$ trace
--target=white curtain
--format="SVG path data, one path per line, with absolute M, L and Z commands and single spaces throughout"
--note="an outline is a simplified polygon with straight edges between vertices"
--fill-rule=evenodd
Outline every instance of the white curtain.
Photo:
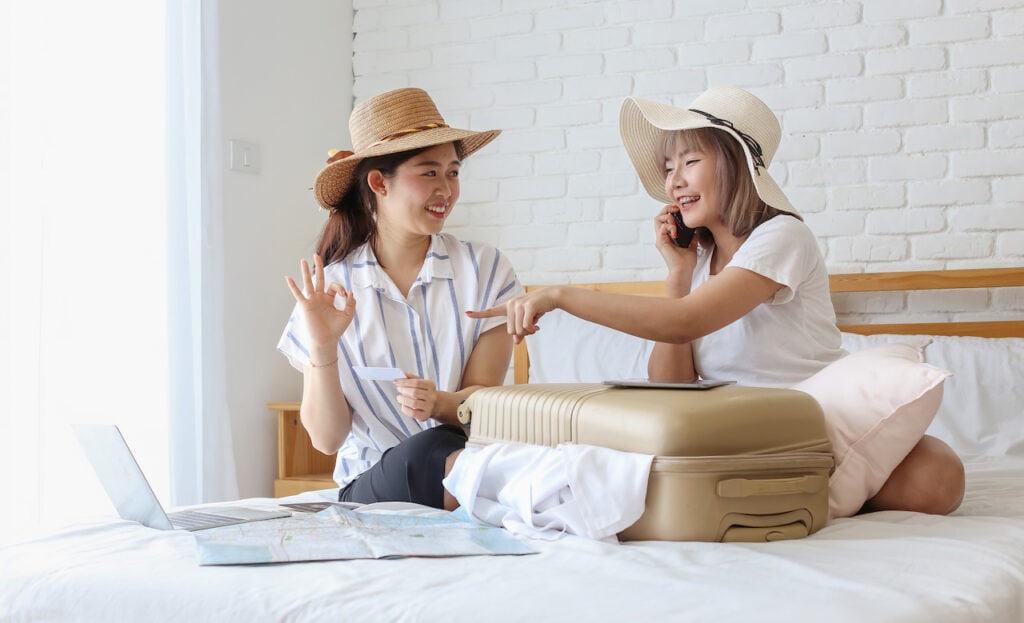
M 171 304 L 169 356 L 172 363 L 172 384 L 170 390 L 172 456 L 171 500 L 175 505 L 237 499 L 237 482 L 225 385 L 225 348 L 223 339 L 224 297 L 221 174 L 224 168 L 219 146 L 223 144 L 216 113 L 220 109 L 218 93 L 217 2 L 213 0 L 169 0 L 169 50 L 175 51 L 168 63 L 169 104 L 168 146 L 171 157 L 170 166 L 169 265 Z
M 5 401 L 0 422 L 0 499 L 6 512 L 0 514 L 0 539 L 90 516 L 109 516 L 114 512 L 68 428 L 74 422 L 118 423 L 159 498 L 168 506 L 236 496 L 228 414 L 222 391 L 223 349 L 219 338 L 221 273 L 216 165 L 203 150 L 215 128 L 204 126 L 207 83 L 204 74 L 203 10 L 215 15 L 215 5 L 197 0 L 170 0 L 166 4 L 131 0 L 16 2 L 9 7 L 8 79 L 5 165 L 4 268 L 9 278 L 0 312 L 5 328 L 3 390 Z

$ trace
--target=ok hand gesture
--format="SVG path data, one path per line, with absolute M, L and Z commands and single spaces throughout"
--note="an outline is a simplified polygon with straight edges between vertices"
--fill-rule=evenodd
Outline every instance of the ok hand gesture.
M 314 255 L 314 271 L 311 276 L 308 262 L 304 259 L 300 261 L 303 284 L 302 291 L 291 277 L 286 277 L 287 285 L 304 313 L 313 349 L 327 347 L 333 352 L 339 339 L 350 324 L 355 314 L 355 300 L 353 294 L 339 284 L 325 282 L 323 261 L 319 255 Z M 340 310 L 335 307 L 335 297 L 338 293 L 346 299 L 344 309 Z

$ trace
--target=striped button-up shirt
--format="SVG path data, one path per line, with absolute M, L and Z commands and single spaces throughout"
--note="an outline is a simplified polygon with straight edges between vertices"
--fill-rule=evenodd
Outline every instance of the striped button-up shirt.
M 420 422 L 401 413 L 394 383 L 361 379 L 354 374 L 351 366 L 379 366 L 396 367 L 420 377 L 433 380 L 439 390 L 457 391 L 473 348 L 482 333 L 505 322 L 504 318 L 470 319 L 463 312 L 494 306 L 524 292 L 510 262 L 492 246 L 458 240 L 446 233 L 434 235 L 422 267 L 406 298 L 380 266 L 368 243 L 324 269 L 328 281 L 343 284 L 356 298 L 356 317 L 338 342 L 339 371 L 342 390 L 352 410 L 352 430 L 338 454 L 334 477 L 342 488 L 379 460 L 383 452 L 416 432 L 438 425 L 435 420 Z M 300 372 L 309 362 L 309 337 L 300 306 L 295 307 L 277 347 Z

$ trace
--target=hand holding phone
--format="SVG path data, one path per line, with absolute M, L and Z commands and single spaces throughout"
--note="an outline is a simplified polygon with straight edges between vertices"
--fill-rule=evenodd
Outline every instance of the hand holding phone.
M 675 221 L 676 229 L 676 236 L 671 238 L 674 244 L 678 247 L 685 248 L 689 246 L 695 234 L 696 230 L 688 227 L 684 224 L 680 211 L 669 212 Z

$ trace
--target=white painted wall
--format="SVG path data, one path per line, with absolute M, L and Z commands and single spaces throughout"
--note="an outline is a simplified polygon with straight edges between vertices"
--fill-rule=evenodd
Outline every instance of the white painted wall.
M 222 127 L 220 146 L 222 181 L 225 312 L 226 390 L 232 425 L 241 496 L 270 496 L 277 468 L 276 421 L 266 402 L 300 399 L 302 378 L 275 349 L 294 302 L 283 280 L 286 273 L 298 277 L 298 259 L 309 256 L 324 219 L 309 189 L 330 148 L 348 144 L 347 122 L 352 103 L 351 45 L 352 39 L 352 4 L 347 0 L 303 0 L 295 3 L 272 0 L 218 0 L 220 111 L 210 111 Z M 240 139 L 260 145 L 262 171 L 254 175 L 227 170 L 227 140 Z

